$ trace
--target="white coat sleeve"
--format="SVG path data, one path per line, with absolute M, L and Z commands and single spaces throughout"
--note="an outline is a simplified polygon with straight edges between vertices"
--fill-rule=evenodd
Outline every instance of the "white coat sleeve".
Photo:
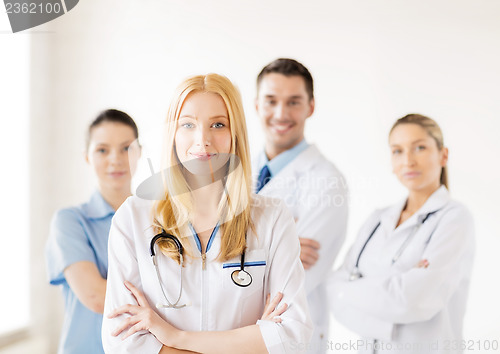
M 304 284 L 305 274 L 299 257 L 300 248 L 292 215 L 281 201 L 275 211 L 275 221 L 272 231 L 272 239 L 268 257 L 269 265 L 266 271 L 266 282 L 265 287 L 273 298 L 277 292 L 281 292 L 285 295 L 281 303 L 286 303 L 290 306 L 285 313 L 281 315 L 282 323 L 275 323 L 271 321 L 257 321 L 266 346 L 270 354 L 287 353 L 300 353 L 305 351 L 312 335 L 313 328 L 309 313 Z
M 347 328 L 362 337 L 369 338 L 375 338 L 383 340 L 390 341 L 391 339 L 394 327 L 393 323 L 388 322 L 372 316 L 361 310 L 351 303 L 343 296 L 339 296 L 344 283 L 348 283 L 350 274 L 356 263 L 356 260 L 363 243 L 366 241 L 366 233 L 375 226 L 379 216 L 379 212 L 375 212 L 370 216 L 365 224 L 362 228 L 358 238 L 354 244 L 350 248 L 340 269 L 331 274 L 327 281 L 327 290 L 330 301 L 330 308 L 335 319 Z
M 134 353 L 155 354 L 160 351 L 162 344 L 149 331 L 141 331 L 134 334 L 125 340 L 121 340 L 121 336 L 113 337 L 110 333 L 129 315 L 121 315 L 112 319 L 107 318 L 107 315 L 116 308 L 126 304 L 130 304 L 137 305 L 137 303 L 129 290 L 125 289 L 124 282 L 126 280 L 132 283 L 142 292 L 143 290 L 136 256 L 132 226 L 134 216 L 127 200 L 119 209 L 113 218 L 108 243 L 108 275 L 102 329 L 102 341 L 105 353 Z
M 319 250 L 319 258 L 315 265 L 306 270 L 306 290 L 308 294 L 315 290 L 315 288 L 325 280 L 325 275 L 331 271 L 337 255 L 345 239 L 348 219 L 348 195 L 347 186 L 345 180 L 341 174 L 337 173 L 333 176 L 327 177 L 325 181 L 318 179 L 312 171 L 307 183 L 301 191 L 300 203 L 301 215 L 296 222 L 298 235 L 301 238 L 310 238 L 319 242 L 321 246 Z
M 474 230 L 472 217 L 466 208 L 459 205 L 446 210 L 439 221 L 430 241 L 421 257 L 429 261 L 429 268 L 413 268 L 404 273 L 394 273 L 387 276 L 361 278 L 355 281 L 341 281 L 335 282 L 336 296 L 351 305 L 370 316 L 389 322 L 403 324 L 428 320 L 441 311 L 464 279 L 470 274 L 474 249 Z

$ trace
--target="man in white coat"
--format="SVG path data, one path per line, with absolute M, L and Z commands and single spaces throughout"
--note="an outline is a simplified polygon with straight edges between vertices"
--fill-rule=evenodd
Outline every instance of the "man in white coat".
M 344 178 L 337 168 L 321 154 L 317 147 L 306 142 L 304 136 L 305 121 L 314 113 L 313 79 L 307 68 L 297 61 L 290 59 L 277 59 L 263 68 L 257 79 L 257 97 L 255 103 L 257 112 L 261 120 L 265 135 L 265 149 L 253 161 L 253 172 L 256 180 L 255 191 L 260 194 L 283 199 L 294 215 L 301 246 L 300 258 L 306 271 L 306 288 L 311 315 L 315 328 L 311 343 L 301 343 L 308 347 L 310 353 L 325 353 L 328 344 L 329 312 L 326 291 L 324 283 L 345 238 L 348 212 L 347 207 L 347 188 Z

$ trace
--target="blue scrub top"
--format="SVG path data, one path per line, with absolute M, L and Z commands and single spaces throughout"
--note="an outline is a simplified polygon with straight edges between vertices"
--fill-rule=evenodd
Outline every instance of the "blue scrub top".
M 104 200 L 100 193 L 96 191 L 88 202 L 78 206 L 59 210 L 53 217 L 48 241 L 46 247 L 46 259 L 50 285 L 62 285 L 62 290 L 65 303 L 65 314 L 58 354 L 75 354 L 104 353 L 101 338 L 102 315 L 91 311 L 80 302 L 67 283 L 63 272 L 69 265 L 81 261 L 89 261 L 95 263 L 101 275 L 106 280 L 108 265 L 108 238 L 112 218 L 115 212 L 111 206 Z

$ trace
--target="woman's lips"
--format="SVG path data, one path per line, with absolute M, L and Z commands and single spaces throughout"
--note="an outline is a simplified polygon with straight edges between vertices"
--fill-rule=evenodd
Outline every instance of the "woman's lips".
M 109 173 L 110 176 L 114 178 L 119 178 L 125 175 L 127 173 L 124 171 L 120 172 L 113 172 Z
M 214 155 L 215 154 L 205 153 L 191 153 L 192 156 L 199 160 L 203 161 L 207 161 L 211 159 Z
M 404 177 L 409 179 L 418 177 L 422 173 L 415 171 L 411 171 L 413 172 L 407 172 L 403 174 Z

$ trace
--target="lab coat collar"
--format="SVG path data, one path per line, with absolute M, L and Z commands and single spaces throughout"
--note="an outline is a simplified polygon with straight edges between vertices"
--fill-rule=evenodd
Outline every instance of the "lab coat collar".
M 309 169 L 313 165 L 317 162 L 317 158 L 321 155 L 317 147 L 313 144 L 308 146 L 286 165 L 281 170 L 276 176 L 273 174 L 271 179 L 260 191 L 264 191 L 270 188 L 276 183 L 283 184 L 279 180 L 280 176 L 293 175 L 297 174 Z M 257 166 L 264 165 L 264 164 L 262 159 L 266 158 L 264 152 L 264 158 L 261 154 L 259 157 L 259 161 L 257 162 Z
M 104 218 L 115 213 L 115 211 L 104 199 L 99 191 L 95 191 L 88 202 L 82 206 L 82 210 L 86 213 L 88 218 L 97 219 Z
M 402 230 L 422 222 L 425 217 L 430 213 L 434 212 L 442 208 L 450 201 L 450 197 L 447 188 L 443 185 L 433 193 L 419 210 L 396 229 L 398 230 Z M 383 226 L 389 230 L 395 230 L 399 218 L 403 209 L 406 204 L 407 198 L 406 198 L 401 201 L 387 210 L 381 217 L 381 222 Z
M 200 254 L 202 253 L 201 242 L 199 236 L 191 222 L 190 221 L 188 225 L 192 235 L 192 236 L 198 250 L 199 250 Z M 217 223 L 213 230 L 212 231 L 211 235 L 207 244 L 205 252 L 208 253 L 218 233 L 220 227 L 220 223 L 218 221 Z
M 429 198 L 419 210 L 416 214 L 417 214 L 421 217 L 425 217 L 428 213 L 437 211 L 442 208 L 450 201 L 450 197 L 447 188 L 443 185 L 441 185 Z
M 269 161 L 264 151 L 265 160 L 268 167 L 270 171 L 272 176 L 278 175 L 280 171 L 292 162 L 296 158 L 305 150 L 306 150 L 309 145 L 304 138 L 301 142 L 292 148 L 283 152 L 271 160 Z
M 313 144 L 311 144 L 297 156 L 294 160 L 289 163 L 283 168 L 281 173 L 285 173 L 289 174 L 291 173 L 302 172 L 309 169 L 311 165 L 315 164 L 317 161 L 317 157 L 320 153 L 317 147 Z M 269 183 L 272 183 L 272 178 L 271 180 Z

